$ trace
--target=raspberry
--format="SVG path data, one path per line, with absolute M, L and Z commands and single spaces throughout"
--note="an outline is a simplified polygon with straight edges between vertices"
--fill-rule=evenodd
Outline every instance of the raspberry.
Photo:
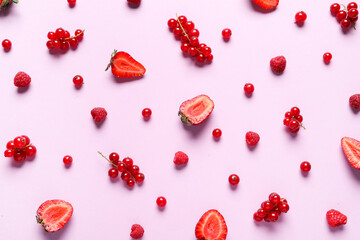
M 93 118 L 96 123 L 102 122 L 106 117 L 107 116 L 107 112 L 104 108 L 100 107 L 97 107 L 91 110 L 91 114 Z
M 31 80 L 31 77 L 27 74 L 24 72 L 18 72 L 15 77 L 14 80 L 14 85 L 17 87 L 26 87 L 30 84 Z
M 139 239 L 143 236 L 144 232 L 144 230 L 142 226 L 138 224 L 134 224 L 131 228 L 131 231 L 130 236 L 135 239 Z
M 175 156 L 173 161 L 175 165 L 182 165 L 187 164 L 189 159 L 188 155 L 181 151 L 179 151 L 175 153 Z
M 279 57 L 272 58 L 270 62 L 270 66 L 274 73 L 280 74 L 284 72 L 286 65 L 286 60 L 284 56 L 277 56 Z
M 327 221 L 328 223 L 331 227 L 337 227 L 343 225 L 345 225 L 347 222 L 347 217 L 345 215 L 338 211 L 333 209 L 330 209 L 326 214 Z
M 250 131 L 246 133 L 246 141 L 247 145 L 252 146 L 254 146 L 259 142 L 260 138 L 259 134 Z
M 355 110 L 359 110 L 360 108 L 360 94 L 356 94 L 352 95 L 349 99 L 350 106 Z

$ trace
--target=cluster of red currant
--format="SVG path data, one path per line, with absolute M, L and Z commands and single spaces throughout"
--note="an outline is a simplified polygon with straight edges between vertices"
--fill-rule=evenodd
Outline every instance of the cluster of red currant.
M 285 213 L 289 211 L 289 206 L 286 199 L 284 198 L 280 198 L 280 196 L 276 193 L 271 193 L 269 196 L 269 200 L 262 202 L 261 207 L 254 213 L 253 217 L 256 222 L 260 222 L 264 220 L 266 222 L 276 222 L 281 214 L 281 213 Z
M 358 9 L 357 11 L 358 5 L 354 2 L 350 2 L 346 8 L 343 4 L 344 9 L 340 11 L 341 6 L 337 3 L 332 4 L 330 8 L 331 14 L 336 17 L 337 21 L 340 23 L 341 27 L 345 30 L 351 27 L 351 24 L 355 30 L 355 23 L 357 22 L 358 18 Z
M 70 47 L 74 48 L 73 49 L 77 47 L 79 43 L 83 38 L 84 34 L 84 30 L 79 29 L 75 31 L 75 36 L 70 36 L 70 34 L 68 31 L 61 28 L 57 28 L 55 32 L 49 32 L 47 36 L 49 40 L 46 44 L 48 49 L 51 50 L 59 49 L 65 52 L 69 50 Z
M 193 57 L 195 57 L 198 63 L 211 62 L 213 59 L 212 51 L 210 47 L 203 43 L 200 43 L 198 38 L 200 33 L 198 29 L 195 28 L 195 24 L 191 21 L 188 21 L 185 16 L 180 16 L 176 19 L 172 19 L 174 18 L 168 20 L 168 26 L 173 33 L 174 33 L 175 38 L 181 40 L 181 51 Z
M 30 138 L 24 135 L 20 136 L 18 136 L 13 140 L 9 141 L 6 146 L 7 149 L 5 150 L 4 155 L 6 157 L 13 157 L 14 161 L 20 162 L 24 161 L 27 157 L 34 157 L 37 151 L 36 147 L 30 143 Z
M 131 158 L 127 157 L 125 158 L 121 161 L 119 160 L 120 158 L 118 153 L 114 152 L 110 154 L 108 159 L 106 156 L 104 156 L 101 152 L 97 152 L 103 157 L 111 164 L 112 168 L 109 169 L 108 174 L 110 178 L 114 179 L 118 177 L 120 171 L 121 173 L 121 179 L 126 182 L 127 186 L 132 187 L 135 185 L 135 182 L 140 183 L 144 181 L 145 177 L 143 173 L 140 173 L 140 169 L 139 166 L 133 164 L 133 160 Z
M 302 126 L 305 130 L 305 128 L 302 124 L 303 118 L 300 114 L 300 109 L 297 107 L 293 107 L 290 111 L 285 113 L 285 117 L 283 121 L 284 125 L 288 127 L 290 132 L 293 133 L 297 133 Z

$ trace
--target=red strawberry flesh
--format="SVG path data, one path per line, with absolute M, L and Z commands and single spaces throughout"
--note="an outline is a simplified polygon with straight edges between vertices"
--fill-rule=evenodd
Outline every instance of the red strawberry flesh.
M 202 240 L 225 240 L 227 235 L 227 227 L 225 221 L 225 220 L 222 215 L 218 211 L 213 209 L 214 210 L 210 210 L 203 214 L 196 226 L 195 233 L 197 239 Z
M 144 75 L 146 71 L 145 67 L 134 59 L 127 53 L 122 51 L 118 52 L 115 49 L 114 51 L 111 58 L 110 63 L 107 67 L 106 70 L 111 66 L 111 70 L 114 76 L 121 78 L 127 78 L 143 76 Z
M 357 169 L 360 169 L 360 141 L 357 140 L 349 137 L 343 137 L 341 141 L 341 145 L 345 155 L 348 161 L 351 165 L 353 167 Z
M 69 220 L 71 217 L 73 212 L 73 208 L 70 203 L 66 202 L 62 200 L 51 200 L 44 202 L 38 209 L 36 218 L 38 223 L 39 223 L 44 227 L 45 231 L 50 232 L 55 232 L 61 230 Z
M 181 115 L 181 120 L 185 123 L 189 124 L 190 125 L 196 125 L 200 124 L 207 119 L 213 110 L 214 106 L 214 104 L 212 100 L 206 95 L 200 95 L 192 99 L 186 101 L 181 104 L 179 111 L 179 115 Z
M 252 1 L 261 7 L 265 9 L 270 9 L 268 10 L 276 8 L 279 3 L 279 0 L 254 0 Z

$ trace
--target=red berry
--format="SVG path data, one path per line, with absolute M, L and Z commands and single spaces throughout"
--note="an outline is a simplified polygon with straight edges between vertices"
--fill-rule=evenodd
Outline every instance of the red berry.
M 178 26 L 178 23 L 175 19 L 171 18 L 173 19 L 169 19 L 168 22 L 168 27 L 171 29 L 173 29 Z
M 336 14 L 336 18 L 338 22 L 340 22 L 347 17 L 347 15 L 346 11 L 342 10 L 340 11 Z
M 290 113 L 293 115 L 291 116 L 297 117 L 300 113 L 300 109 L 298 107 L 294 107 L 292 109 L 291 107 Z
M 122 162 L 118 162 L 118 167 L 117 167 L 120 172 L 125 172 L 126 170 L 126 165 Z
M 13 157 L 15 161 L 20 162 L 24 161 L 26 159 L 26 155 L 25 151 L 21 150 L 19 151 L 15 151 Z
M 285 114 L 285 118 L 290 118 L 290 120 L 293 116 L 291 112 L 286 112 Z
M 284 118 L 283 123 L 285 126 L 289 126 L 289 124 L 291 120 L 290 118 Z
M 35 146 L 33 145 L 29 145 L 31 146 L 28 146 L 25 148 L 25 152 L 27 157 L 34 157 L 36 154 L 37 150 Z
M 135 180 L 135 181 L 139 183 L 143 182 L 145 177 L 144 174 L 140 173 L 138 173 L 137 175 L 136 173 Z
M 178 151 L 177 153 L 176 151 L 173 161 L 175 165 L 183 165 L 188 163 L 189 159 L 189 158 L 187 154 L 181 151 Z
M 114 168 L 109 169 L 108 174 L 110 178 L 114 178 L 118 177 L 119 172 L 118 172 L 117 168 L 114 167 Z
M 189 42 L 191 43 L 189 44 L 195 47 L 199 45 L 199 41 L 197 37 L 191 37 Z
M 259 217 L 264 218 L 267 214 L 267 210 L 266 212 L 263 208 L 259 208 L 261 209 L 258 209 L 257 214 L 258 212 Z
M 139 5 L 141 2 L 141 0 L 127 0 L 128 3 L 133 4 Z
M 280 211 L 286 213 L 288 210 L 289 212 L 289 204 L 288 206 L 287 202 L 282 202 L 284 201 L 280 202 L 280 203 L 278 207 Z
M 15 153 L 14 149 L 7 149 L 6 151 L 5 149 L 4 156 L 7 157 L 13 157 L 14 155 L 14 151 Z
M 175 37 L 180 37 L 183 33 L 182 29 L 180 27 L 176 27 L 175 29 L 174 27 L 173 33 Z
M 198 55 L 197 53 L 196 59 L 198 63 L 202 63 L 206 60 L 205 56 L 201 53 L 199 53 Z
M 134 177 L 138 172 L 139 174 L 140 169 L 137 165 L 134 165 L 130 167 L 130 172 Z
M 48 35 L 47 36 L 49 40 L 55 40 L 56 38 L 56 36 L 54 32 L 48 32 Z
M 11 48 L 12 44 L 10 40 L 6 39 L 2 41 L 2 45 L 5 51 L 9 51 Z
M 355 24 L 358 20 L 358 15 L 357 17 L 352 19 L 352 20 Z
M 352 95 L 349 99 L 349 103 L 352 109 L 353 108 L 355 110 L 359 110 L 360 108 L 360 94 L 356 94 Z M 8 146 L 6 147 L 9 148 Z M 9 141 L 8 145 L 9 143 L 10 143 Z
M 291 120 L 289 124 L 289 127 L 290 129 L 296 131 L 294 130 L 299 129 L 300 125 L 298 121 L 296 120 Z
M 61 42 L 58 40 L 54 40 L 53 39 L 52 44 L 55 49 L 59 49 L 61 46 Z
M 70 47 L 70 45 L 68 41 L 64 40 L 59 43 L 61 43 L 60 48 L 60 49 L 64 51 L 68 51 Z
M 346 19 L 341 20 L 340 24 L 342 28 L 342 29 L 346 30 L 347 29 L 351 26 L 351 20 L 348 18 L 344 18 Z
M 259 142 L 260 138 L 259 134 L 258 134 L 255 132 L 250 131 L 246 133 L 246 141 L 247 145 L 252 146 L 254 146 Z
M 198 52 L 196 49 L 197 48 L 191 47 L 188 49 L 189 54 L 192 56 L 196 56 Z
M 358 5 L 354 2 L 350 2 L 347 6 L 347 8 L 348 10 L 356 8 L 355 9 L 359 8 L 358 7 Z
M 107 111 L 104 108 L 100 107 L 96 107 L 91 110 L 91 114 L 94 121 L 94 122 L 98 123 L 104 121 L 107 115 Z
M 166 198 L 162 196 L 160 197 L 158 197 L 156 201 L 157 205 L 160 207 L 165 207 L 165 206 L 167 202 Z
M 213 55 L 211 54 L 208 56 L 207 56 L 206 60 L 210 62 L 213 60 Z
M 254 88 L 253 84 L 249 83 L 246 83 L 244 87 L 245 94 L 249 95 L 253 93 L 254 92 Z
M 58 28 L 57 30 L 56 28 L 55 35 L 56 40 L 57 39 L 61 39 L 65 37 L 65 32 L 62 28 Z
M 131 168 L 131 167 L 133 164 L 133 160 L 131 158 L 127 157 L 123 159 L 123 162 L 127 168 Z
M 81 41 L 83 38 L 84 34 L 84 30 L 77 29 L 75 32 L 75 37 L 79 40 L 77 41 Z
M 118 165 L 119 161 L 120 158 L 118 153 L 114 152 L 112 152 L 111 154 L 110 152 L 109 159 L 113 164 Z
M 199 30 L 194 28 L 195 29 L 192 29 L 189 33 L 189 37 L 199 37 L 200 33 Z
M 353 19 L 357 17 L 359 12 L 358 11 L 356 8 L 351 8 L 353 9 L 348 10 L 348 14 L 349 18 Z
M 64 30 L 64 38 L 70 38 L 70 33 L 66 30 Z
M 179 15 L 178 20 L 183 26 L 187 21 L 187 18 L 184 16 L 180 16 Z
M 14 80 L 14 85 L 19 88 L 24 87 L 28 87 L 31 82 L 31 77 L 27 74 L 24 72 L 19 72 L 15 75 Z
M 224 39 L 226 39 L 230 39 L 230 38 L 232 34 L 232 32 L 229 28 L 225 28 L 224 30 L 223 28 L 222 35 Z
M 195 28 L 195 24 L 191 21 L 187 21 L 184 25 L 183 23 L 183 28 L 188 32 L 189 32 L 193 29 Z
M 277 212 L 275 211 L 271 211 L 268 215 L 268 217 L 270 221 L 275 222 L 278 220 L 279 216 Z
M 143 237 L 144 231 L 143 227 L 142 226 L 138 224 L 134 224 L 131 228 L 131 232 L 130 234 L 131 238 L 135 239 L 139 239 Z
M 263 219 L 263 217 L 260 217 L 258 213 L 259 212 L 255 212 L 253 215 L 253 219 L 257 222 L 261 222 Z
M 150 117 L 152 113 L 151 109 L 147 108 L 146 108 L 142 110 L 142 116 L 146 119 L 150 118 Z
M 28 136 L 24 135 L 20 136 L 24 138 L 25 138 L 25 144 L 28 145 L 30 144 L 30 138 Z
M 210 47 L 206 46 L 204 47 L 200 50 L 206 58 L 207 56 L 208 58 L 209 54 L 210 56 L 212 51 Z
M 303 120 L 303 119 L 302 115 L 298 115 L 296 118 L 296 119 L 300 124 Z
M 328 52 L 326 52 L 325 54 L 324 52 L 323 59 L 326 64 L 329 64 L 332 58 L 332 54 Z
M 280 203 L 280 199 L 281 199 L 279 195 L 276 193 L 271 193 L 269 196 L 269 200 L 272 204 L 276 205 L 276 204 Z
M 300 167 L 303 172 L 309 172 L 311 169 L 311 164 L 309 162 L 305 161 L 301 163 Z
M 214 138 L 218 138 L 217 139 L 221 137 L 222 133 L 221 129 L 217 128 L 213 130 L 212 134 Z
M 69 39 L 69 43 L 72 48 L 74 48 L 78 46 L 78 38 L 74 37 L 72 37 Z
M 263 203 L 262 201 L 261 208 L 264 209 L 265 211 L 269 211 L 273 208 L 273 204 L 269 201 L 264 201 Z
M 235 174 L 231 174 L 228 179 L 229 183 L 232 185 L 237 185 L 240 181 L 240 180 L 239 176 Z
M 24 137 L 20 136 L 18 138 L 17 136 L 14 140 L 14 147 L 20 149 L 18 148 L 22 148 L 26 146 L 26 139 Z
M 63 162 L 65 165 L 69 165 L 72 164 L 73 158 L 69 155 L 67 155 L 63 157 Z
M 128 181 L 131 177 L 130 173 L 126 172 L 122 172 L 121 177 L 122 180 L 127 181 Z
M 127 180 L 127 186 L 129 187 L 133 187 L 135 185 L 135 181 L 134 180 L 130 178 L 131 179 Z
M 301 11 L 301 12 L 296 13 L 295 18 L 296 23 L 304 23 L 307 18 L 307 14 L 305 12 Z
M 284 56 L 279 56 L 272 58 L 270 62 L 270 66 L 273 72 L 277 73 L 275 74 L 279 74 L 283 73 L 286 67 L 286 60 Z
M 326 213 L 327 223 L 332 227 L 338 227 L 347 223 L 347 216 L 336 210 L 332 209 Z
M 184 53 L 188 53 L 188 52 L 190 45 L 189 43 L 182 43 L 181 48 L 181 49 Z
M 53 44 L 53 41 L 49 40 L 51 41 L 47 41 L 46 44 L 47 48 L 50 50 L 56 49 L 55 48 Z
M 8 142 L 6 146 L 7 149 L 14 149 L 15 148 L 14 143 L 14 141 L 12 140 Z
M 80 86 L 83 84 L 83 77 L 80 75 L 76 75 L 75 77 L 74 75 L 73 81 L 74 85 L 79 87 Z
M 339 12 L 340 8 L 340 5 L 337 3 L 335 3 L 331 5 L 330 8 L 331 13 L 333 16 L 337 16 L 335 15 Z
M 70 7 L 74 7 L 76 3 L 76 0 L 68 0 L 68 3 Z

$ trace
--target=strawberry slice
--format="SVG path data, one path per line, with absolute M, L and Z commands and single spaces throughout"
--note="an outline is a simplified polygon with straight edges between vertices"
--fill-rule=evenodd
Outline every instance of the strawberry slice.
M 207 119 L 213 110 L 214 106 L 214 102 L 206 95 L 200 95 L 196 97 L 186 101 L 182 103 L 179 110 L 179 114 L 181 117 L 181 121 L 189 125 L 198 125 L 200 124 Z
M 61 230 L 69 220 L 71 217 L 73 212 L 73 208 L 71 204 L 65 201 L 61 200 L 49 200 L 45 202 L 38 208 L 36 218 L 38 223 L 42 225 L 46 232 L 55 232 Z
M 122 51 L 118 52 L 115 49 L 111 56 L 110 62 L 105 70 L 106 71 L 108 70 L 111 65 L 111 70 L 114 76 L 121 78 L 127 78 L 143 76 L 144 75 L 146 71 L 145 67 L 134 59 L 127 53 Z
M 341 145 L 344 153 L 347 159 L 351 166 L 357 169 L 360 169 L 360 141 L 357 140 L 349 137 L 343 137 L 341 140 Z
M 228 230 L 227 227 L 224 217 L 216 210 L 212 209 L 203 214 L 196 226 L 195 233 L 197 239 L 200 240 L 225 240 L 227 235 Z
M 271 10 L 269 9 L 273 9 L 277 7 L 279 3 L 279 0 L 253 0 L 254 4 L 255 3 L 264 9 Z

